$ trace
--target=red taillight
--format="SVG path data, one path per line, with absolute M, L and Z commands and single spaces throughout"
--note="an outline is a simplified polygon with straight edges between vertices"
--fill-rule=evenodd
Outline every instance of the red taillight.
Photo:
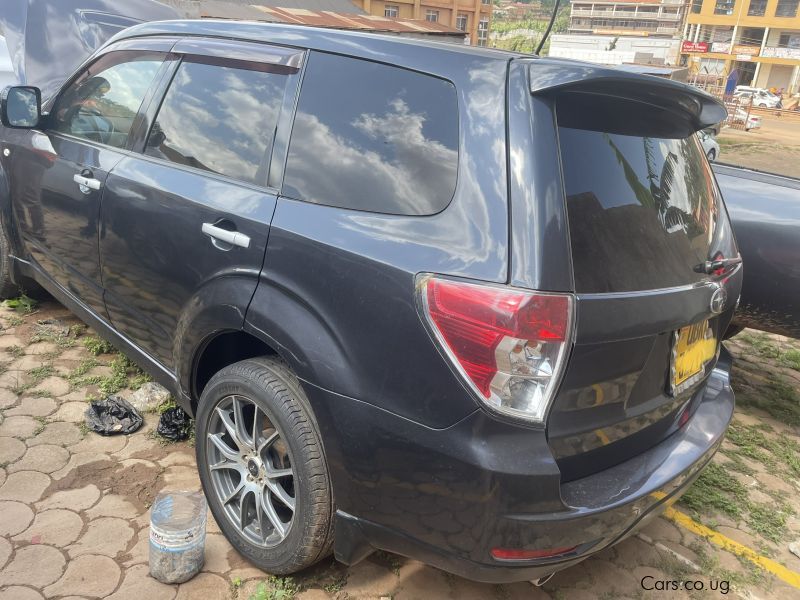
M 492 548 L 491 552 L 492 557 L 499 560 L 527 560 L 551 558 L 568 554 L 576 549 L 578 546 L 568 547 L 541 550 L 525 549 Z
M 542 421 L 562 368 L 569 339 L 572 299 L 570 295 L 537 293 L 495 286 L 479 285 L 428 277 L 423 286 L 424 305 L 427 317 L 448 354 L 484 400 L 497 409 L 530 419 Z

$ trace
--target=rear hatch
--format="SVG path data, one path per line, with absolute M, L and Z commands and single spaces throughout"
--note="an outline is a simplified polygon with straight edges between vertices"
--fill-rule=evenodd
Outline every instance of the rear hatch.
M 724 203 L 695 132 L 725 112 L 710 99 L 681 85 L 652 78 L 625 74 L 621 79 L 610 69 L 592 69 L 590 73 L 556 87 L 550 80 L 538 90 L 536 77 L 532 76 L 533 93 L 549 97 L 555 112 L 576 296 L 575 344 L 559 391 L 551 407 L 547 423 L 548 440 L 566 481 L 610 467 L 655 445 L 686 422 L 699 401 L 718 357 L 719 341 L 731 317 L 740 287 L 741 266 Z

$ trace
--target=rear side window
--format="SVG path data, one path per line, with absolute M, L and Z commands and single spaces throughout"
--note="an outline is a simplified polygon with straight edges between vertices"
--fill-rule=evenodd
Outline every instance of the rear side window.
M 576 291 L 586 293 L 638 291 L 679 286 L 696 282 L 705 277 L 694 269 L 719 251 L 728 256 L 731 251 L 723 242 L 730 237 L 720 234 L 728 225 L 724 210 L 720 211 L 717 189 L 703 151 L 695 135 L 681 138 L 615 133 L 578 126 L 588 124 L 583 117 L 571 119 L 567 106 L 559 106 L 559 134 L 574 267 Z
M 235 178 L 250 183 L 264 184 L 279 113 L 289 77 L 280 68 L 265 64 L 231 62 L 228 66 L 217 64 L 205 64 L 203 56 L 196 59 L 187 58 L 180 66 L 165 97 L 149 136 L 145 153 L 150 156 Z
M 408 70 L 367 61 L 313 52 L 306 69 L 290 143 L 283 189 L 284 195 L 305 201 L 345 208 L 399 215 L 430 215 L 444 209 L 452 198 L 456 185 L 458 154 L 458 106 L 455 87 L 447 81 Z

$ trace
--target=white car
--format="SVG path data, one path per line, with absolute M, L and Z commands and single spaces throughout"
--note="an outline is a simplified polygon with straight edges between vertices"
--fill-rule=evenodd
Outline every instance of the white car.
M 737 108 L 734 113 L 732 122 L 737 123 L 744 123 L 746 132 L 761 127 L 761 117 L 751 114 L 748 115 L 747 111 L 741 108 Z
M 765 108 L 781 108 L 781 98 L 765 89 L 746 86 L 737 86 L 733 94 L 735 98 L 746 99 L 756 107 Z
M 708 159 L 711 162 L 715 161 L 720 155 L 720 146 L 711 133 L 710 133 L 705 130 L 701 130 L 698 134 L 701 144 Z

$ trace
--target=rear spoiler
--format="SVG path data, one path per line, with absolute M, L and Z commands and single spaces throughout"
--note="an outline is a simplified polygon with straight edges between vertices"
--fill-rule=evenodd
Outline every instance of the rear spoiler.
M 727 118 L 727 112 L 723 104 L 707 93 L 686 84 L 659 77 L 634 73 L 604 66 L 563 59 L 549 58 L 529 59 L 529 81 L 531 94 L 560 97 L 565 105 L 565 110 L 558 109 L 560 118 L 562 112 L 569 113 L 569 122 L 562 125 L 588 129 L 600 129 L 611 132 L 625 133 L 633 128 L 640 136 L 644 127 L 651 135 L 665 137 L 687 137 L 692 133 L 719 123 Z

